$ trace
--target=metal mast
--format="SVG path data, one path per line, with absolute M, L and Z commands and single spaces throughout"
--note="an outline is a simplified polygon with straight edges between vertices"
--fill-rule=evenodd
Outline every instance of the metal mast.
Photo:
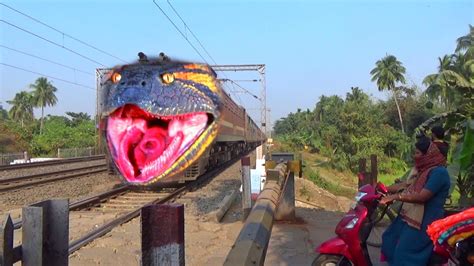
M 266 91 L 265 68 L 265 64 L 246 64 L 242 65 L 209 65 L 215 71 L 229 71 L 233 72 L 240 71 L 256 71 L 260 74 L 261 94 L 260 92 L 261 97 L 260 102 L 261 100 L 261 125 L 260 125 L 262 132 L 264 132 L 266 137 L 268 136 L 267 125 L 267 118 L 266 111 L 267 113 L 266 95 Z

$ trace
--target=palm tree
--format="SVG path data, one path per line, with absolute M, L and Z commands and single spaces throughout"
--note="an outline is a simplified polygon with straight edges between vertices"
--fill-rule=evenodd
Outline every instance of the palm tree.
M 40 77 L 34 83 L 29 86 L 33 89 L 33 97 L 34 103 L 36 107 L 41 107 L 41 116 L 40 135 L 43 129 L 44 107 L 47 106 L 54 106 L 57 102 L 57 98 L 55 95 L 57 88 L 52 85 L 46 78 Z
M 404 130 L 403 121 L 398 101 L 399 91 L 395 83 L 400 82 L 401 84 L 405 84 L 405 79 L 404 75 L 406 70 L 400 61 L 398 61 L 396 57 L 392 55 L 387 55 L 380 60 L 376 61 L 376 67 L 369 72 L 372 76 L 372 81 L 376 81 L 379 91 L 387 90 L 392 92 L 397 107 L 401 128 L 403 133 L 405 132 Z
M 432 74 L 425 77 L 423 83 L 427 88 L 425 93 L 433 100 L 437 100 L 442 102 L 446 110 L 450 110 L 452 106 L 454 99 L 454 92 L 449 85 L 445 75 L 439 74 L 449 70 L 454 70 L 455 57 L 452 55 L 444 55 L 441 59 L 441 57 L 438 58 L 439 64 L 438 69 L 438 73 Z
M 468 54 L 471 58 L 474 54 L 474 27 L 471 25 L 469 25 L 469 29 L 470 29 L 469 33 L 464 36 L 459 37 L 457 40 L 457 46 L 455 51 L 457 52 L 466 50 L 466 54 Z
M 33 102 L 31 93 L 25 91 L 21 91 L 15 95 L 13 100 L 6 102 L 12 105 L 11 109 L 9 111 L 9 115 L 13 120 L 20 121 L 23 128 L 24 126 L 24 121 L 28 121 L 34 119 L 33 108 Z

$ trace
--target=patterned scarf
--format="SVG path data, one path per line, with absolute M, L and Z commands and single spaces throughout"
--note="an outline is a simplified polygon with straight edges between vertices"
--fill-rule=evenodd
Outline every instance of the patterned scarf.
M 418 172 L 418 175 L 414 183 L 409 186 L 403 193 L 404 194 L 419 193 L 424 187 L 427 181 L 429 174 L 431 170 L 439 166 L 446 166 L 446 159 L 435 144 L 431 143 L 426 153 L 423 155 L 415 159 L 415 166 Z M 401 214 L 403 219 L 411 226 L 420 230 L 424 214 L 424 203 L 409 203 L 405 202 L 402 207 Z

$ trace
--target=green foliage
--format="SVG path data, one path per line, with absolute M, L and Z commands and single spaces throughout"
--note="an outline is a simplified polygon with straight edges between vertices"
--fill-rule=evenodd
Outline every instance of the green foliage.
M 0 120 L 0 153 L 14 153 L 28 150 L 28 140 L 31 132 L 29 127 L 22 127 L 18 124 L 13 121 L 5 120 Z
M 474 111 L 474 41 L 474 30 L 470 24 L 468 34 L 457 39 L 457 47 L 454 54 L 446 55 L 439 59 L 439 64 L 438 73 L 428 75 L 423 81 L 428 87 L 426 91 L 427 96 L 436 103 L 440 103 L 443 108 L 443 112 L 432 117 L 421 124 L 416 130 L 425 131 L 434 124 L 442 124 L 447 131 L 451 141 L 450 163 L 448 170 L 452 178 L 457 178 L 457 185 L 459 192 L 459 204 L 466 206 L 473 203 L 474 185 L 473 155 L 474 149 L 473 122 L 472 122 Z
M 466 170 L 473 165 L 474 145 L 474 120 L 469 120 L 466 124 L 466 128 L 464 136 L 464 140 L 462 146 L 461 152 L 459 158 L 460 166 L 461 170 Z
M 52 155 L 56 153 L 58 148 L 70 148 L 95 146 L 95 126 L 93 121 L 89 120 L 84 120 L 79 122 L 73 126 L 71 121 L 65 117 L 59 116 L 48 116 L 45 120 L 43 133 L 34 135 L 31 141 L 31 147 L 33 154 Z
M 66 112 L 66 114 L 70 117 L 71 117 L 70 125 L 74 127 L 78 125 L 84 121 L 89 121 L 91 120 L 91 116 L 89 114 L 81 112 L 77 113 L 73 112 Z
M 41 107 L 41 114 L 40 135 L 43 129 L 44 115 L 44 107 L 49 106 L 54 106 L 57 102 L 57 98 L 55 95 L 57 88 L 53 86 L 51 82 L 44 77 L 40 77 L 34 83 L 29 86 L 33 89 L 32 96 L 33 103 L 35 107 Z
M 63 116 L 46 116 L 43 135 L 39 133 L 39 122 L 36 120 L 22 126 L 18 122 L 11 120 L 0 121 L 0 153 L 9 153 L 23 151 L 28 151 L 34 156 L 55 155 L 58 148 L 78 148 L 95 146 L 96 139 L 95 130 L 95 122 L 89 119 L 71 120 Z
M 3 107 L 4 106 L 0 105 L 0 121 L 4 121 L 8 119 L 8 114 L 7 110 L 3 109 Z
M 288 150 L 300 150 L 305 147 L 314 152 L 319 152 L 330 159 L 328 165 L 335 169 L 357 171 L 358 162 L 359 158 L 367 158 L 372 154 L 378 155 L 379 159 L 387 162 L 380 167 L 380 172 L 392 172 L 406 166 L 403 162 L 394 162 L 406 158 L 411 151 L 410 139 L 406 136 L 385 123 L 384 110 L 385 105 L 371 101 L 368 95 L 358 88 L 354 86 L 344 100 L 338 96 L 322 96 L 313 111 L 308 110 L 290 114 L 285 118 L 279 119 L 275 125 L 275 137 L 284 144 Z M 392 160 L 385 159 L 393 156 Z
M 351 189 L 342 186 L 338 183 L 336 182 L 332 182 L 327 180 L 320 175 L 319 171 L 309 168 L 304 171 L 306 171 L 306 175 L 310 181 L 311 181 L 319 187 L 330 192 L 335 195 L 339 196 L 343 196 L 347 197 L 349 195 L 353 195 L 355 191 Z
M 25 91 L 21 91 L 15 95 L 13 100 L 6 102 L 12 105 L 11 109 L 9 111 L 9 116 L 11 119 L 21 123 L 22 128 L 25 123 L 34 120 L 33 107 L 33 97 L 31 93 Z
M 391 91 L 397 107 L 400 125 L 403 133 L 404 131 L 404 126 L 403 122 L 402 113 L 398 101 L 399 96 L 408 91 L 404 87 L 396 86 L 396 83 L 405 84 L 405 79 L 404 75 L 406 71 L 401 62 L 397 60 L 396 56 L 391 55 L 387 55 L 380 60 L 376 61 L 376 67 L 369 72 L 372 76 L 372 81 L 376 81 L 378 87 L 380 91 L 386 90 Z

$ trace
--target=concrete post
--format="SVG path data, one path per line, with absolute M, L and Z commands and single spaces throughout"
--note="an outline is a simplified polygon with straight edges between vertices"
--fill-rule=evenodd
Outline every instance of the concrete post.
M 68 265 L 69 229 L 69 200 L 48 200 L 26 207 L 22 209 L 22 265 L 28 266 L 31 265 Z
M 256 159 L 258 160 L 263 158 L 263 149 L 262 145 L 261 145 L 257 147 L 256 150 Z
M 275 214 L 275 219 L 279 221 L 293 221 L 295 218 L 295 189 L 294 176 L 294 172 L 289 172 L 282 189 L 282 193 L 280 194 L 279 203 L 277 210 Z
M 2 225 L 2 227 L 0 233 L 0 265 L 6 266 L 10 266 L 13 265 L 13 234 L 14 230 L 12 220 L 9 214 L 7 214 L 5 219 Z
M 245 220 L 250 212 L 251 208 L 252 208 L 251 195 L 251 189 L 250 168 L 250 157 L 246 156 L 241 158 L 241 162 L 242 168 L 241 166 L 242 178 L 242 201 L 243 215 L 244 213 L 243 219 Z
M 184 206 L 181 204 L 161 204 L 148 206 L 141 208 L 141 234 L 142 238 L 141 242 L 142 256 L 141 266 L 163 265 L 180 266 L 185 266 L 184 224 Z

